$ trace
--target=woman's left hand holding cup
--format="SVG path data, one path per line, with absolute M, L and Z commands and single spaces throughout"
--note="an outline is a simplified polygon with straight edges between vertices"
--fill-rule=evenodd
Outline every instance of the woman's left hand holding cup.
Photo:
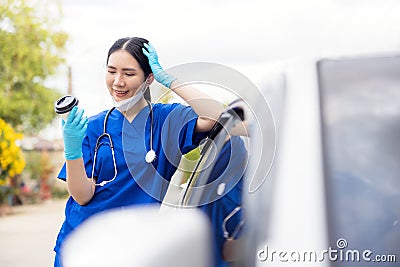
M 87 130 L 88 119 L 86 115 L 84 115 L 84 109 L 79 109 L 76 105 L 71 111 L 66 121 L 62 120 L 62 130 L 64 141 L 64 152 L 66 160 L 74 160 L 83 157 L 82 150 L 82 143 Z

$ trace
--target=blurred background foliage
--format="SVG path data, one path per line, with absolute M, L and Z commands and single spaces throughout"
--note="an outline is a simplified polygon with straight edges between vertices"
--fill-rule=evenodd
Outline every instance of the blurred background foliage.
M 5 200 L 8 194 L 13 193 L 9 190 L 9 186 L 11 182 L 11 179 L 17 175 L 21 174 L 25 166 L 25 160 L 22 154 L 22 152 L 19 146 L 17 146 L 17 141 L 23 138 L 23 135 L 16 133 L 12 127 L 0 118 L 0 204 L 5 202 Z
M 23 139 L 23 135 L 16 133 L 12 127 L 4 121 L 5 120 L 0 119 L 0 183 L 5 181 L 7 178 L 12 177 L 21 173 L 25 166 L 25 161 L 23 157 L 22 152 L 19 146 L 17 146 L 17 140 Z
M 14 0 L 0 0 L 0 117 L 15 128 L 19 132 L 34 134 L 49 124 L 55 117 L 53 110 L 54 99 L 58 98 L 60 94 L 57 90 L 46 86 L 46 79 L 55 74 L 58 67 L 65 62 L 64 54 L 68 35 L 59 29 L 60 17 L 54 13 L 54 9 L 50 12 L 45 12 L 43 5 L 34 5 L 36 1 Z
M 35 136 L 52 122 L 56 115 L 53 109 L 55 100 L 62 95 L 57 89 L 48 86 L 48 79 L 57 73 L 58 69 L 65 64 L 66 45 L 68 38 L 68 34 L 61 30 L 60 24 L 62 16 L 61 7 L 59 1 L 53 1 L 51 5 L 46 5 L 34 0 L 0 0 L 0 204 L 5 202 L 7 197 L 17 194 L 20 190 L 21 174 L 26 166 L 31 175 L 40 179 L 40 186 L 45 185 L 52 167 L 48 158 L 24 158 L 24 154 L 20 146 L 23 136 Z

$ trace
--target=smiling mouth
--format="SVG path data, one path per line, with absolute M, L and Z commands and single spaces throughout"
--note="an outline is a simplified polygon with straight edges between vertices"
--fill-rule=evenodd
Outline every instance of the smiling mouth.
M 129 91 L 117 90 L 113 90 L 115 95 L 115 96 L 120 97 L 126 96 Z

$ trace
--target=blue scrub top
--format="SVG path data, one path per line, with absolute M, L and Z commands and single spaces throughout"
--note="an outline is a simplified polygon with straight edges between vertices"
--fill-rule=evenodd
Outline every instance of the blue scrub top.
M 248 154 L 242 139 L 237 136 L 233 136 L 225 144 L 221 150 L 211 173 L 208 179 L 208 183 L 217 182 L 214 190 L 208 189 L 203 197 L 203 203 L 209 202 L 210 203 L 199 207 L 209 218 L 212 230 L 213 242 L 214 266 L 219 267 L 227 267 L 231 264 L 223 260 L 222 254 L 223 245 L 226 240 L 222 226 L 225 218 L 237 207 L 242 205 L 242 194 L 243 178 L 248 162 Z M 226 222 L 226 229 L 230 236 L 236 229 L 243 230 L 239 226 L 243 218 L 241 209 Z M 225 194 L 219 197 L 217 193 L 218 185 L 225 182 Z M 235 239 L 241 235 L 243 231 L 239 231 L 238 236 L 234 237 Z
M 107 131 L 111 136 L 114 147 L 117 170 L 117 175 L 115 180 L 103 186 L 96 186 L 94 196 L 87 205 L 81 207 L 71 196 L 67 201 L 65 211 L 65 220 L 58 235 L 54 250 L 59 253 L 65 238 L 80 224 L 90 216 L 106 210 L 133 205 L 142 205 L 156 203 L 160 203 L 167 189 L 170 179 L 176 170 L 180 160 L 181 155 L 186 153 L 195 148 L 206 135 L 195 133 L 195 127 L 197 120 L 197 115 L 190 107 L 179 104 L 153 104 L 153 125 L 152 129 L 153 141 L 152 146 L 157 156 L 156 160 L 150 164 L 145 162 L 145 155 L 150 149 L 150 132 L 151 123 L 150 108 L 147 106 L 140 111 L 130 124 L 118 110 L 114 110 L 110 115 L 107 121 Z M 107 110 L 89 118 L 87 132 L 82 144 L 83 156 L 87 176 L 91 177 L 94 155 L 94 151 L 98 137 L 103 133 L 103 125 Z M 108 138 L 102 138 L 97 154 L 94 175 L 97 179 L 97 183 L 110 180 L 114 177 L 114 166 Z M 65 163 L 57 177 L 66 181 L 66 168 Z

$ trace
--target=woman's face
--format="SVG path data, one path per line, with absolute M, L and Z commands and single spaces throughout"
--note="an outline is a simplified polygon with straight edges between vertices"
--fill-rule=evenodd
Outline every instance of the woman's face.
M 119 101 L 127 99 L 135 95 L 140 86 L 145 80 L 144 72 L 134 57 L 128 52 L 124 50 L 117 50 L 110 55 L 107 67 L 106 77 L 105 78 L 107 87 L 111 95 L 115 101 Z

